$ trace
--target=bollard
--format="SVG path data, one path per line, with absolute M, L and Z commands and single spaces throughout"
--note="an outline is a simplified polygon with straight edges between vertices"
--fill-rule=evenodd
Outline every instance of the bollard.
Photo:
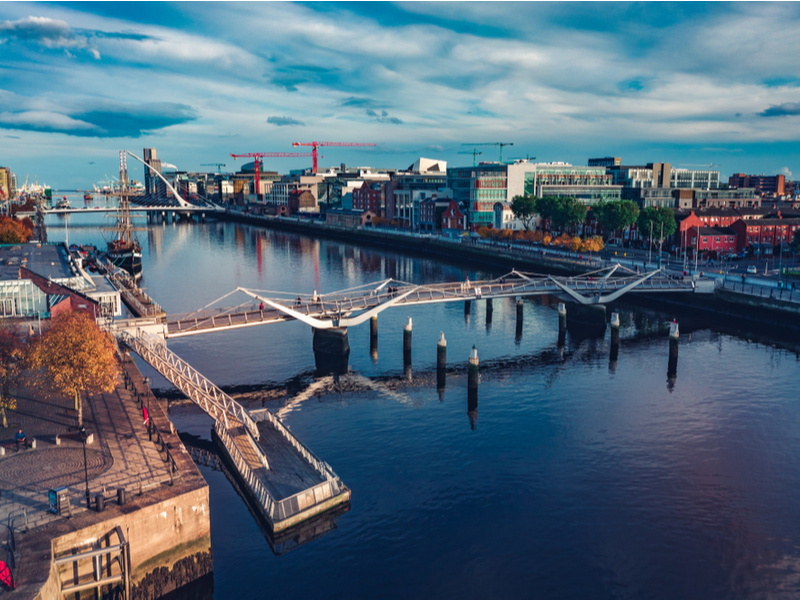
M 567 321 L 566 322 L 567 314 L 566 306 L 563 302 L 558 304 L 559 328 L 559 333 L 566 331 L 566 327 Z
M 61 439 L 60 435 L 56 435 L 55 438 L 55 442 L 56 446 L 60 446 L 61 444 Z
M 373 339 L 377 344 L 378 332 L 378 318 L 376 314 L 370 318 L 370 338 L 371 346 Z
M 612 363 L 616 363 L 618 357 L 620 328 L 620 323 L 619 314 L 615 312 L 611 316 L 611 337 L 610 360 Z
M 446 369 L 446 348 L 447 344 L 444 333 L 440 331 L 440 337 L 437 343 L 437 371 Z
M 37 442 L 36 438 L 33 438 L 31 442 L 30 447 L 32 449 L 36 449 L 37 447 Z
M 104 499 L 105 501 L 103 494 L 98 493 L 95 498 L 95 503 L 96 511 L 99 512 L 103 512 L 104 510 Z
M 668 373 L 668 377 L 673 378 L 676 376 L 677 372 L 678 351 L 679 341 L 679 327 L 675 319 L 670 325 L 669 340 L 669 350 Z
M 468 390 L 477 390 L 479 379 L 479 360 L 476 346 L 473 345 L 468 362 Z
M 411 351 L 412 329 L 412 319 L 413 318 L 409 317 L 407 323 L 404 327 L 403 334 L 403 350 L 404 364 L 408 366 L 411 362 Z
M 122 506 L 125 505 L 126 501 L 126 490 L 123 488 L 118 488 L 117 491 L 117 497 L 118 505 Z
M 521 298 L 516 300 L 516 318 L 518 325 L 521 325 L 523 321 L 523 303 Z
M 479 374 L 479 361 L 476 347 L 473 345 L 471 353 L 468 362 L 468 409 L 467 413 L 471 429 L 475 430 L 477 419 L 478 392 Z

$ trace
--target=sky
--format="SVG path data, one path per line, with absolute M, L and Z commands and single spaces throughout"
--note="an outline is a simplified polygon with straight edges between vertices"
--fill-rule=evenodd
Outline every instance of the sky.
M 0 2 L 0 165 L 10 167 L 23 182 L 27 175 L 60 189 L 84 188 L 118 172 L 118 151 L 156 147 L 159 158 L 187 171 L 216 170 L 202 163 L 225 163 L 227 172 L 240 169 L 229 153 L 309 151 L 291 146 L 293 142 L 325 141 L 375 143 L 375 148 L 322 148 L 320 166 L 407 167 L 421 156 L 446 160 L 449 166 L 472 165 L 472 144 L 504 142 L 503 160 L 527 157 L 585 165 L 589 157 L 620 156 L 624 164 L 666 162 L 694 169 L 715 164 L 725 178 L 735 172 L 800 175 L 800 52 L 796 50 L 800 3 L 379 3 L 48 3 Z M 266 169 L 282 172 L 311 165 L 311 158 L 266 159 Z M 499 160 L 498 146 L 479 146 L 479 160 Z M 138 164 L 130 173 L 141 180 Z

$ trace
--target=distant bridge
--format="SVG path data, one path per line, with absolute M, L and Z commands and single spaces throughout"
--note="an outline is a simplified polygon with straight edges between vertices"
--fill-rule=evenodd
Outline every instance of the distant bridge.
M 577 276 L 560 277 L 514 271 L 493 280 L 456 282 L 420 285 L 390 279 L 328 294 L 293 294 L 238 288 L 200 310 L 188 313 L 168 315 L 165 319 L 133 319 L 116 323 L 118 329 L 132 331 L 140 328 L 164 338 L 175 338 L 226 330 L 298 320 L 316 329 L 329 329 L 355 326 L 392 307 L 460 301 L 541 295 L 557 295 L 587 305 L 613 302 L 626 293 L 713 292 L 713 282 L 670 277 L 660 269 L 642 274 L 617 265 Z M 242 293 L 248 297 L 245 302 L 234 307 L 211 308 L 236 293 Z
M 148 206 L 132 205 L 128 208 L 131 213 L 164 212 L 174 212 L 182 214 L 196 214 L 200 213 L 205 214 L 223 213 L 226 209 L 216 206 L 181 206 L 174 204 L 169 205 L 162 205 Z M 72 214 L 117 213 L 117 207 L 81 207 L 79 208 L 57 208 L 43 209 L 42 213 L 46 215 L 51 214 L 62 214 L 60 215 Z

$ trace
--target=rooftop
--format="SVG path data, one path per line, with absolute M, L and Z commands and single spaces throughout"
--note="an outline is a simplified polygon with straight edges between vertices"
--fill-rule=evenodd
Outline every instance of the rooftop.
M 70 269 L 67 251 L 63 244 L 46 244 L 31 243 L 15 245 L 0 245 L 0 280 L 19 280 L 19 270 L 21 266 L 48 279 L 68 278 L 74 276 Z

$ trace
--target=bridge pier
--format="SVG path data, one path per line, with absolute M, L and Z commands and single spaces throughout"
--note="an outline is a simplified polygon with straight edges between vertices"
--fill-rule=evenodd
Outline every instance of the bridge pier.
M 370 317 L 370 355 L 372 359 L 374 364 L 377 364 L 378 352 L 378 320 L 377 315 Z
M 597 304 L 585 305 L 575 303 L 570 305 L 570 311 L 565 316 L 564 320 L 571 335 L 574 335 L 580 338 L 603 337 L 607 326 L 606 317 L 606 306 Z M 561 314 L 559 324 L 561 325 Z
M 321 329 L 313 328 L 313 349 L 317 371 L 321 374 L 343 374 L 347 372 L 350 349 L 347 328 L 342 326 L 341 328 Z
M 492 322 L 493 310 L 493 302 L 491 298 L 486 298 L 486 324 L 487 328 L 490 328 Z

